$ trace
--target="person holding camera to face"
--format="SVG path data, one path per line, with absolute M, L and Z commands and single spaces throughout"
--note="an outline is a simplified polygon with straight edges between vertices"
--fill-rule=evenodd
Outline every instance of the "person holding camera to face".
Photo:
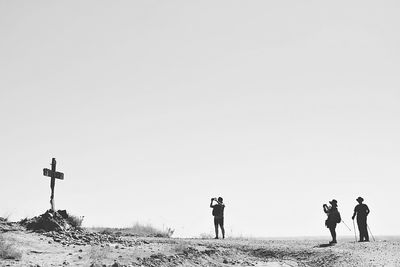
M 223 198 L 221 197 L 217 198 L 211 198 L 210 208 L 212 208 L 212 214 L 214 217 L 215 237 L 215 239 L 218 239 L 218 227 L 222 228 L 221 229 L 222 235 L 223 240 L 225 238 L 224 219 L 224 211 L 225 205 L 223 202 Z M 213 204 L 214 200 L 217 203 Z
M 336 236 L 336 229 L 337 223 L 341 223 L 341 217 L 339 212 L 337 208 L 337 202 L 334 198 L 333 200 L 328 202 L 332 205 L 330 206 L 323 204 L 323 209 L 325 213 L 326 213 L 328 217 L 325 222 L 326 227 L 329 229 L 332 237 L 332 241 L 329 242 L 329 244 L 333 244 L 337 243 Z

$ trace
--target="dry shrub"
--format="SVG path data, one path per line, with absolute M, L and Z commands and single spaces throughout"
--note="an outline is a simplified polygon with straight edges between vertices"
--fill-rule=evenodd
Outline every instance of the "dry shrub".
M 126 229 L 127 231 L 136 235 L 143 236 L 163 237 L 169 238 L 173 235 L 174 231 L 174 229 L 170 228 L 169 227 L 163 230 L 160 230 L 156 228 L 149 224 L 145 225 L 139 224 L 140 223 L 136 223 L 131 227 Z
M 8 240 L 7 240 L 2 236 L 0 236 L 0 258 L 5 259 L 9 259 L 20 260 L 22 257 L 22 252 L 15 248 L 13 244 Z
M 3 216 L 0 217 L 0 221 L 5 222 L 10 222 L 11 213 L 4 213 Z
M 68 217 L 66 219 L 67 221 L 72 227 L 80 229 L 81 228 L 84 217 L 82 216 L 77 216 L 68 214 Z
M 175 230 L 169 227 L 168 227 L 163 230 L 158 229 L 149 224 L 145 225 L 139 223 L 135 223 L 132 227 L 122 228 L 116 228 L 98 227 L 94 227 L 90 228 L 91 230 L 104 234 L 114 235 L 127 236 L 153 237 L 160 237 L 169 238 L 173 235 L 174 231 Z

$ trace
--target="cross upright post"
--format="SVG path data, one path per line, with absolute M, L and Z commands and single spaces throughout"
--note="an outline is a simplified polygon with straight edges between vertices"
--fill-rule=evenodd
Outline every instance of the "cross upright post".
M 55 206 L 54 197 L 55 179 L 58 179 L 63 180 L 64 178 L 64 174 L 56 171 L 56 159 L 54 158 L 52 158 L 51 169 L 52 170 L 50 170 L 46 168 L 43 169 L 43 175 L 51 178 L 50 184 L 51 194 L 50 199 L 51 209 L 54 213 L 56 211 Z
M 54 212 L 55 210 L 54 196 L 55 180 L 55 174 L 54 176 L 56 169 L 56 162 L 55 158 L 52 158 L 51 169 L 52 170 L 51 181 L 50 185 L 51 191 L 51 195 L 50 200 L 51 208 Z

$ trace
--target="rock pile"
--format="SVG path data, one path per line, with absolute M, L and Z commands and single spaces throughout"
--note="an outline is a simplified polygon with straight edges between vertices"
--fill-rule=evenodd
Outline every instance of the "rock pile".
M 115 234 L 99 233 L 88 231 L 79 227 L 76 221 L 78 217 L 69 215 L 65 210 L 58 210 L 56 213 L 49 210 L 42 215 L 29 219 L 25 219 L 19 222 L 28 230 L 40 232 L 47 237 L 51 237 L 56 242 L 66 245 L 103 245 L 118 244 L 125 247 L 131 247 L 141 243 L 141 241 L 129 240 Z
M 29 230 L 40 231 L 56 231 L 60 232 L 69 230 L 70 229 L 77 228 L 77 225 L 71 220 L 75 217 L 69 215 L 65 210 L 59 210 L 55 212 L 48 210 L 43 214 L 30 219 L 25 219 L 19 222 Z
M 54 242 L 60 243 L 64 245 L 103 245 L 118 244 L 125 247 L 132 247 L 139 244 L 143 243 L 142 241 L 125 239 L 122 237 L 111 234 L 107 234 L 92 232 L 86 230 L 80 229 L 73 229 L 75 230 L 64 231 L 60 232 L 54 231 L 43 233 L 45 236 L 53 238 Z

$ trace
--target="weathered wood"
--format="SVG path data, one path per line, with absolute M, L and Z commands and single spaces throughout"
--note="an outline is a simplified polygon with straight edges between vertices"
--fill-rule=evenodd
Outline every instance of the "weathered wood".
M 43 169 L 43 175 L 46 176 L 51 177 L 51 180 L 50 185 L 51 191 L 50 202 L 52 211 L 56 211 L 55 206 L 54 197 L 55 179 L 58 179 L 63 180 L 64 178 L 64 174 L 56 171 L 56 159 L 52 157 L 51 170 L 46 168 Z
M 54 176 L 54 178 L 62 180 L 64 179 L 64 174 L 60 172 L 57 172 L 57 170 L 54 174 L 52 171 L 52 170 L 45 168 L 43 170 L 43 175 L 46 176 L 50 177 Z

